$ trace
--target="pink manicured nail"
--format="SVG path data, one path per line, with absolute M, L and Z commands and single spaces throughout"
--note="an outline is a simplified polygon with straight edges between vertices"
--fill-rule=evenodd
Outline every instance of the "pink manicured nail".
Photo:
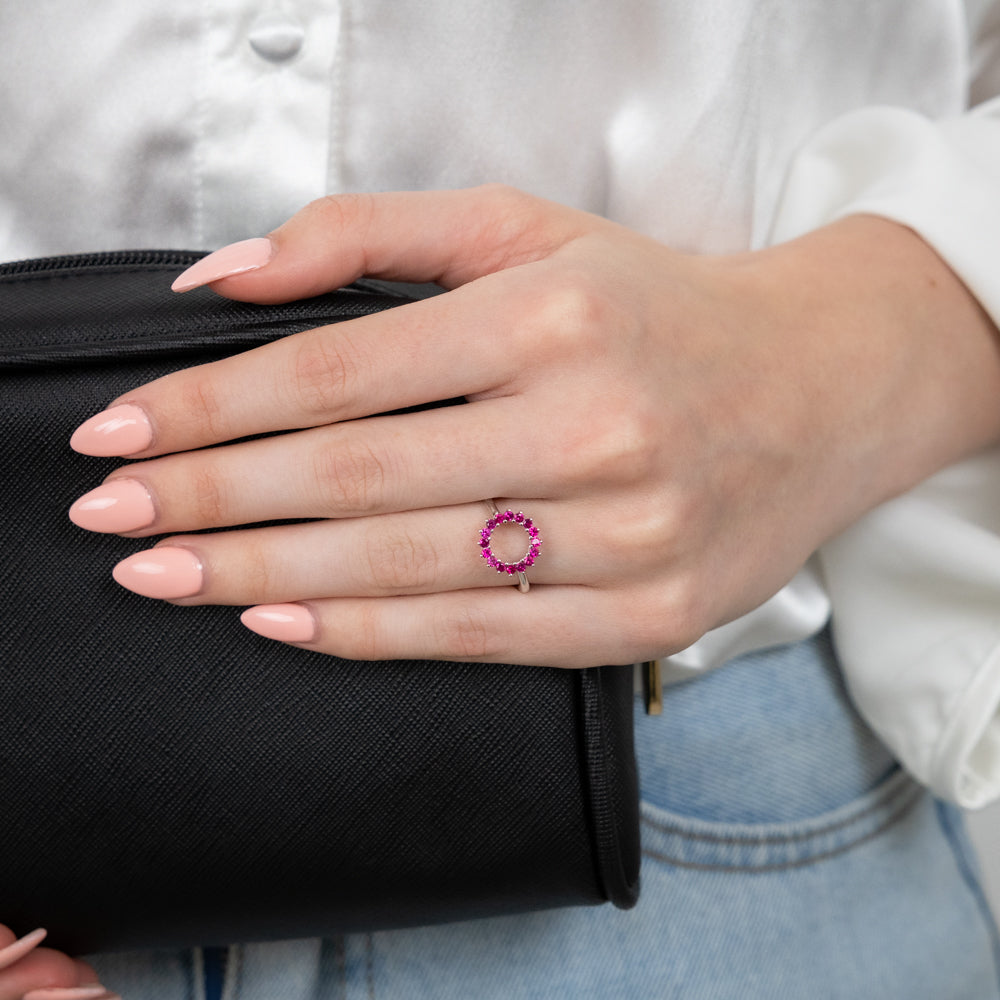
M 70 446 L 76 451 L 85 455 L 99 457 L 126 456 L 144 450 L 152 443 L 152 427 L 144 411 L 136 405 L 122 404 L 110 408 L 95 415 L 78 427 L 71 437 Z
M 316 623 L 310 611 L 304 606 L 297 604 L 276 604 L 257 606 L 246 610 L 241 616 L 242 623 L 248 628 L 263 637 L 285 642 L 308 642 L 315 639 L 317 631 Z
M 108 482 L 77 499 L 69 509 L 69 517 L 74 524 L 89 531 L 112 533 L 133 531 L 151 525 L 155 518 L 155 510 L 150 494 L 142 483 L 132 479 L 122 478 Z
M 100 1000 L 106 1000 L 108 993 L 105 987 L 101 985 L 66 988 L 54 987 L 37 989 L 23 995 L 22 1000 Z
M 0 950 L 0 970 L 12 965 L 42 942 L 48 934 L 44 928 L 39 928 Z
M 108 992 L 104 986 L 99 984 L 83 987 L 51 987 L 34 990 L 24 995 L 22 1000 L 107 1000 Z
M 227 277 L 259 269 L 269 263 L 274 256 L 275 248 L 268 238 L 252 238 L 225 246 L 198 261 L 176 278 L 171 287 L 174 292 L 184 292 Z
M 184 548 L 167 546 L 160 546 L 133 555 L 118 563 L 111 572 L 115 581 L 127 589 L 144 596 L 160 599 L 172 599 L 193 596 L 202 589 L 203 565 L 194 552 Z

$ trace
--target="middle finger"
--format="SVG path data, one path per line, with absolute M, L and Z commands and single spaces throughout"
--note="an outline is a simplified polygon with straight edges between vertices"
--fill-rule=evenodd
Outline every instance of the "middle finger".
M 116 471 L 104 484 L 77 500 L 70 509 L 71 520 L 90 531 L 144 535 L 200 530 L 285 519 L 357 517 L 420 508 L 455 505 L 497 495 L 548 496 L 560 456 L 549 454 L 548 439 L 512 397 L 498 397 L 460 406 L 394 416 L 377 417 L 136 463 Z

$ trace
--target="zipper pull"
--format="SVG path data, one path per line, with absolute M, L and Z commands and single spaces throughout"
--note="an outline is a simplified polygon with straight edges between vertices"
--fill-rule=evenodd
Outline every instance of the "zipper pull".
M 661 666 L 659 660 L 645 661 L 642 665 L 642 672 L 643 694 L 646 714 L 653 716 L 661 715 L 663 707 L 663 687 Z

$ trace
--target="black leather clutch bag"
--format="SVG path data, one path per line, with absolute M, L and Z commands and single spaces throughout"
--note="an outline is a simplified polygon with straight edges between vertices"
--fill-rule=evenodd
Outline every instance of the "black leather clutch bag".
M 637 781 L 632 743 L 632 670 L 614 666 L 576 670 L 436 662 L 352 662 L 268 642 L 243 629 L 232 607 L 181 608 L 135 596 L 111 582 L 110 566 L 148 542 L 85 533 L 68 522 L 66 509 L 121 461 L 80 457 L 66 445 L 72 429 L 127 389 L 175 369 L 217 358 L 296 331 L 403 304 L 409 299 L 380 285 L 361 283 L 328 296 L 272 308 L 230 302 L 203 290 L 176 297 L 168 280 L 200 255 L 181 252 L 134 252 L 26 261 L 0 267 L 0 561 L 0 803 L 0 920 L 20 933 L 45 925 L 53 945 L 72 952 L 284 938 L 431 923 L 606 901 L 628 908 L 637 898 L 639 861 Z

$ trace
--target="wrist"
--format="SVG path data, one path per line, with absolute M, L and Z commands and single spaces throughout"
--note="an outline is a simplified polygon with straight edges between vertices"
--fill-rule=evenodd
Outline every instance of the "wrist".
M 842 494 L 845 524 L 878 504 L 909 489 L 947 465 L 1000 440 L 1000 336 L 995 325 L 957 275 L 919 235 L 900 224 L 874 216 L 850 216 L 787 243 L 729 260 L 729 272 L 759 304 L 759 316 L 777 317 L 774 330 L 764 332 L 774 356 L 797 380 L 786 417 L 796 421 L 814 449 L 825 449 L 830 459 L 828 487 Z

